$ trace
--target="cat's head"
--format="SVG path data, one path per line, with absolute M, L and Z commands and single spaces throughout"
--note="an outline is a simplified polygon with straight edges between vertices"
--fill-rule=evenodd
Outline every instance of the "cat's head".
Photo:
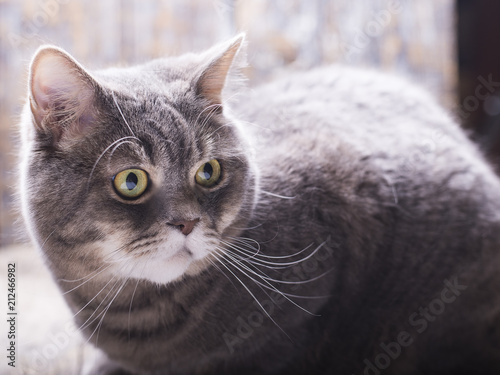
M 78 275 L 78 269 L 95 270 L 107 277 L 146 279 L 158 283 L 166 283 L 205 269 L 232 237 L 237 236 L 251 215 L 256 198 L 258 178 L 252 162 L 251 151 L 241 126 L 227 114 L 223 92 L 241 49 L 244 37 L 240 35 L 203 53 L 156 60 L 140 66 L 89 72 L 64 51 L 54 47 L 42 47 L 36 52 L 30 67 L 28 99 L 22 122 L 22 136 L 24 143 L 22 170 L 22 194 L 23 212 L 32 236 L 44 253 L 50 265 L 60 274 Z

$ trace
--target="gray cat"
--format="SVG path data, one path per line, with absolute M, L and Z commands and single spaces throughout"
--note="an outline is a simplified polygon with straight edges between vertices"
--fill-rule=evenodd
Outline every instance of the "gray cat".
M 474 145 L 427 93 L 402 80 L 372 72 L 342 67 L 326 67 L 249 90 L 229 90 L 244 62 L 243 35 L 202 53 L 157 60 L 135 67 L 89 72 L 62 50 L 50 46 L 40 48 L 31 62 L 28 101 L 23 115 L 22 208 L 30 234 L 42 253 L 86 337 L 105 353 L 121 374 L 500 374 L 500 181 Z

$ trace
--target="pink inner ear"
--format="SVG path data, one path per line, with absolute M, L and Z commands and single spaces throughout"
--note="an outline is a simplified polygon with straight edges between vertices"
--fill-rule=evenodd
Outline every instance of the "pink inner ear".
M 91 106 L 94 94 L 90 76 L 70 57 L 60 50 L 49 48 L 40 51 L 33 61 L 31 73 L 31 83 L 32 109 L 37 129 L 41 131 L 48 130 L 55 135 L 73 137 L 84 133 L 92 122 Z
M 50 105 L 50 102 L 61 96 L 60 91 L 64 90 L 66 86 L 68 86 L 69 81 L 74 80 L 71 76 L 71 70 L 68 65 L 69 61 L 65 63 L 63 56 L 59 56 L 54 54 L 43 53 L 45 51 L 42 51 L 43 54 L 37 59 L 36 57 L 32 69 L 32 94 L 37 106 L 41 109 L 48 109 Z
M 32 91 L 33 97 L 38 108 L 45 110 L 47 109 L 49 105 L 50 89 L 48 86 L 43 86 L 39 80 L 34 80 L 33 85 Z
M 240 47 L 244 37 L 240 35 L 236 38 L 232 40 L 230 44 L 213 60 L 203 73 L 198 83 L 199 87 L 200 93 L 211 102 L 215 104 L 222 104 L 222 91 L 224 88 L 226 82 L 226 78 L 232 65 L 234 59 Z

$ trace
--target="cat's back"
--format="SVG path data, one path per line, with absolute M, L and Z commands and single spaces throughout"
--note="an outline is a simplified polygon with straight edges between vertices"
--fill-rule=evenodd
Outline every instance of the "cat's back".
M 458 141 L 463 141 L 463 134 L 430 94 L 407 80 L 391 75 L 369 70 L 351 68 L 339 65 L 333 65 L 302 73 L 291 74 L 268 84 L 249 90 L 237 107 L 239 113 L 243 113 L 245 119 L 259 125 L 254 128 L 257 134 L 262 134 L 263 129 L 272 132 L 260 139 L 265 142 L 272 133 L 280 135 L 268 142 L 275 143 L 288 134 L 303 133 L 312 136 L 319 133 L 324 135 L 328 133 L 339 137 L 350 138 L 353 146 L 362 149 L 384 149 L 388 152 L 387 146 L 396 144 L 405 147 L 415 143 L 415 137 L 422 141 L 428 138 L 435 138 L 444 133 Z M 372 141 L 377 137 L 377 142 Z
M 295 74 L 251 90 L 237 106 L 236 111 L 246 121 L 244 125 L 253 136 L 258 157 L 268 163 L 269 159 L 279 159 L 281 155 L 299 155 L 323 163 L 328 159 L 341 157 L 344 163 L 352 163 L 351 168 L 376 169 L 392 182 L 411 180 L 416 184 L 424 184 L 454 177 L 460 179 L 458 171 L 469 172 L 476 176 L 482 176 L 494 184 L 499 181 L 475 145 L 467 138 L 466 134 L 430 93 L 408 80 L 378 72 L 335 65 L 321 68 L 300 74 Z M 469 185 L 463 188 L 472 188 L 474 178 L 467 177 L 461 183 Z

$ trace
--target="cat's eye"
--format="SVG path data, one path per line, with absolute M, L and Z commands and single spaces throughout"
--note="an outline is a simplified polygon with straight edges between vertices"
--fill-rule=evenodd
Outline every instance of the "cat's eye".
M 195 179 L 198 184 L 205 187 L 211 187 L 215 185 L 219 180 L 221 176 L 221 168 L 219 163 L 215 158 L 201 165 L 198 169 L 195 176 Z
M 148 184 L 148 176 L 146 172 L 142 170 L 138 169 L 128 169 L 116 174 L 113 178 L 113 183 L 115 190 L 122 198 L 127 199 L 136 199 L 143 195 L 147 188 Z

